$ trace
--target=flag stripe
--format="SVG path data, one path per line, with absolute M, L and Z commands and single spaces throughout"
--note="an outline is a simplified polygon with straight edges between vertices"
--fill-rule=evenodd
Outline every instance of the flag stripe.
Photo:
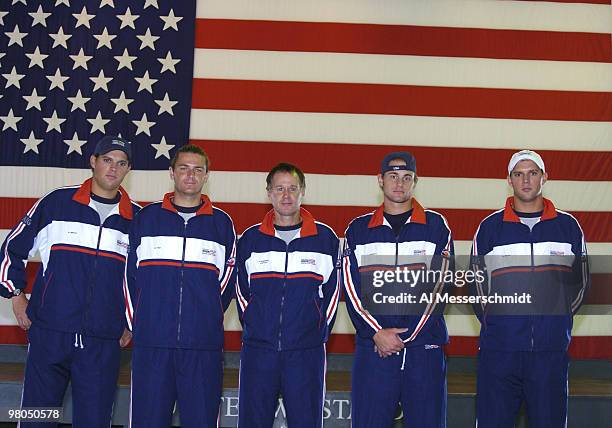
M 610 45 L 609 34 L 588 32 L 529 31 L 483 28 L 463 28 L 399 25 L 353 24 L 344 23 L 214 19 L 197 19 L 196 24 L 195 48 L 311 52 L 329 52 L 367 54 L 519 59 L 562 61 L 612 62 L 612 49 Z
M 576 62 L 511 60 L 384 55 L 256 51 L 221 49 L 195 49 L 195 78 L 278 81 L 332 82 L 457 87 L 476 87 L 540 90 L 589 91 L 612 91 L 612 80 L 607 78 L 612 72 L 612 64 Z
M 509 188 L 506 179 L 488 179 L 431 177 L 421 176 L 416 189 L 416 196 L 425 206 L 454 209 L 497 209 L 509 194 Z M 375 175 L 351 175 L 309 174 L 305 203 L 314 205 L 371 207 L 381 204 L 381 195 Z M 612 211 L 612 181 L 591 181 L 587 182 L 552 180 L 545 184 L 544 194 L 553 200 L 558 208 L 563 210 L 608 212 Z M 213 165 L 206 191 L 214 202 L 268 203 L 265 187 L 266 172 L 217 171 Z M 33 198 L 45 193 L 51 188 L 66 184 L 65 170 L 50 168 L 30 168 L 31 182 L 25 184 L 15 172 L 20 167 L 5 167 L 0 170 L 0 181 L 7 186 L 3 197 L 20 197 Z M 132 171 L 123 185 L 133 199 L 143 201 L 155 201 L 172 188 L 167 171 Z M 73 177 L 87 178 L 92 172 L 85 170 L 72 170 Z M 44 174 L 45 182 L 38 180 Z
M 370 208 L 362 206 L 344 206 L 340 207 L 317 205 L 304 205 L 316 219 L 329 225 L 339 236 L 343 236 L 345 230 L 349 222 L 354 218 L 373 210 L 374 206 Z M 492 210 L 431 208 L 447 217 L 455 240 L 471 240 L 480 220 L 490 214 Z M 580 212 L 574 211 L 570 213 L 575 216 L 582 226 L 587 242 L 612 242 L 612 212 Z M 230 214 L 239 234 L 248 227 L 261 221 L 266 212 L 270 210 L 270 205 L 266 203 L 214 202 L 214 204 Z M 0 229 L 12 229 L 37 199 L 30 198 L 0 198 L 0 206 L 5 207 L 0 212 Z
M 612 336 L 574 336 L 570 345 L 569 355 L 576 359 L 585 358 L 608 359 L 612 358 Z M 445 348 L 446 354 L 454 356 L 476 356 L 478 348 L 478 337 L 464 336 L 453 336 L 450 343 Z M 331 334 L 326 350 L 330 353 L 337 353 L 350 354 L 354 352 L 354 334 Z M 27 344 L 27 334 L 17 326 L 7 325 L 0 325 L 0 336 L 5 344 Z M 225 339 L 224 350 L 232 352 L 239 352 L 241 347 L 241 331 L 226 331 L 224 335 Z
M 246 81 L 225 79 L 193 79 L 192 108 L 279 111 L 321 112 L 460 117 L 502 118 L 544 120 L 612 121 L 612 105 L 609 92 L 583 92 L 473 88 L 426 87 L 417 86 L 298 82 Z M 418 103 L 406 103 L 410 99 L 420 100 Z
M 230 2 L 223 0 L 198 0 L 196 16 L 200 18 L 283 21 L 316 22 L 368 23 L 373 24 L 473 28 L 504 29 L 606 33 L 610 33 L 610 6 L 594 4 L 517 1 L 506 1 L 474 0 L 470 1 L 440 0 L 424 2 L 420 0 L 385 0 L 385 7 L 381 7 L 379 3 L 368 0 L 352 0 L 349 8 L 344 0 L 311 0 L 307 2 L 293 2 L 287 3 L 276 0 L 265 0 L 254 2 L 247 0 L 235 0 Z
M 380 160 L 389 152 L 396 150 L 396 146 L 386 145 L 322 144 L 260 141 L 261 142 L 218 140 L 191 140 L 191 142 L 203 148 L 214 162 L 214 170 L 267 171 L 277 159 L 281 158 L 299 165 L 305 173 L 356 175 L 374 175 L 380 170 Z M 496 178 L 503 178 L 507 173 L 508 161 L 516 149 L 492 149 L 445 147 L 409 147 L 410 152 L 418 159 L 418 175 L 435 177 Z M 551 172 L 549 177 L 558 180 L 599 181 L 612 181 L 612 152 L 576 152 L 543 150 L 538 152 L 546 161 L 546 168 Z
M 208 140 L 267 141 L 332 144 L 388 145 L 419 147 L 491 148 L 578 151 L 611 151 L 612 125 L 607 122 L 526 120 L 384 115 L 324 113 L 313 113 L 196 109 L 191 114 L 190 139 Z

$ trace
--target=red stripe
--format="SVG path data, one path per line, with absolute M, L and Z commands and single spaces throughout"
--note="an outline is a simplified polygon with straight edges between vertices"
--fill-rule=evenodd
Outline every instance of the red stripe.
M 356 290 L 353 290 L 352 281 L 350 270 L 347 265 L 349 264 L 347 257 L 344 262 L 344 268 L 342 272 L 345 276 L 346 291 L 353 297 L 348 299 L 351 301 L 346 303 L 352 305 L 353 300 L 356 304 L 354 307 L 355 311 L 361 313 L 361 316 L 369 321 L 368 323 L 372 329 L 376 329 L 369 324 L 372 324 L 380 329 L 379 323 L 373 318 L 372 318 L 368 312 L 364 310 L 358 298 L 355 294 Z
M 569 350 L 570 356 L 574 359 L 612 359 L 612 336 L 579 336 L 572 339 Z M 450 356 L 476 356 L 478 349 L 478 337 L 466 336 L 451 336 L 450 344 L 445 347 L 445 352 Z M 326 350 L 330 353 L 350 354 L 354 352 L 354 334 L 332 334 L 329 339 Z M 239 351 L 241 344 L 241 331 L 225 331 L 225 351 Z
M 569 350 L 570 357 L 574 359 L 612 359 L 612 336 L 577 336 L 572 338 Z M 479 338 L 470 336 L 452 336 L 449 344 L 445 349 L 447 354 L 451 356 L 477 356 Z
M 591 287 L 586 296 L 584 304 L 589 304 L 612 305 L 612 273 L 596 273 L 591 275 Z M 26 292 L 31 293 L 33 284 L 41 262 L 29 262 L 26 269 L 27 283 Z M 458 295 L 463 295 L 467 293 L 466 287 L 456 289 Z
M 323 277 L 319 275 L 309 273 L 305 273 L 287 274 L 287 275 L 276 273 L 260 273 L 256 274 L 252 274 L 250 277 L 253 279 L 268 278 L 286 278 L 290 279 L 301 278 L 311 278 L 322 281 Z
M 195 41 L 197 48 L 282 51 L 409 55 L 459 57 L 604 62 L 612 62 L 612 51 L 609 34 L 544 31 L 438 27 L 423 26 L 301 22 L 217 19 L 197 19 Z
M 583 4 L 581 3 L 588 4 L 612 4 L 610 0 L 514 0 L 517 1 L 541 2 L 560 3 L 574 3 Z
M 203 269 L 210 270 L 218 272 L 218 269 L 214 266 L 202 264 L 190 263 L 185 263 L 169 261 L 145 261 L 139 263 L 139 266 L 164 266 L 183 267 Z
M 284 278 L 285 276 L 284 274 L 272 273 L 261 273 L 259 274 L 252 274 L 251 277 L 252 279 L 269 278 Z
M 558 91 L 418 86 L 305 82 L 284 82 L 214 79 L 193 79 L 192 107 L 200 109 L 256 110 L 267 111 L 312 112 L 459 117 L 468 117 L 508 119 L 553 120 L 582 121 L 612 121 L 612 111 L 611 92 Z
M 375 175 L 379 172 L 381 159 L 389 152 L 398 150 L 398 146 L 349 144 L 233 141 L 219 140 L 191 140 L 192 143 L 202 147 L 213 160 L 215 170 L 267 172 L 280 160 L 297 164 L 305 173 L 348 175 Z M 410 152 L 418 159 L 418 175 L 424 177 L 503 178 L 507 175 L 507 164 L 516 149 L 493 149 L 446 147 L 409 147 Z M 539 150 L 545 162 L 552 180 L 608 181 L 612 181 L 612 151 L 600 152 Z
M 447 217 L 454 240 L 471 240 L 481 220 L 492 212 L 493 210 L 432 208 Z M 348 223 L 357 216 L 372 212 L 375 207 L 347 206 L 338 207 L 334 206 L 308 205 L 306 208 L 313 214 L 316 219 L 330 225 L 339 236 L 343 236 Z M 579 220 L 587 242 L 612 242 L 612 212 L 585 212 L 573 211 L 572 214 Z M 213 203 L 218 207 L 229 213 L 233 220 L 238 233 L 242 233 L 246 228 L 260 222 L 271 206 L 265 204 L 237 203 Z M 19 221 L 35 199 L 23 198 L 0 198 L 0 229 L 10 229 Z M 500 200 L 500 207 L 504 201 Z
M 612 336 L 581 336 L 573 338 L 570 347 L 570 356 L 575 359 L 612 359 Z M 453 336 L 449 345 L 445 347 L 446 353 L 451 356 L 477 356 L 478 344 L 478 337 L 464 336 Z M 332 334 L 327 345 L 327 352 L 349 354 L 354 352 L 354 334 Z M 0 344 L 27 344 L 26 333 L 17 326 L 0 326 Z M 241 331 L 224 331 L 225 340 L 224 351 L 238 352 L 241 347 Z
M 125 263 L 125 257 L 111 253 L 102 251 L 98 251 L 89 249 L 76 247 L 61 245 L 53 245 L 51 248 L 52 251 L 56 251 L 58 250 L 63 251 L 67 251 L 84 253 L 90 255 L 98 255 L 104 257 L 115 259 L 121 262 Z

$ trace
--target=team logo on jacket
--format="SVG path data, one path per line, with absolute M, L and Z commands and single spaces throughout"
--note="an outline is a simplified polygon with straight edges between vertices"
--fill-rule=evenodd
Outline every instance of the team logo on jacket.
M 235 258 L 233 257 L 231 257 L 227 260 L 226 265 L 226 266 L 231 267 L 233 267 L 235 264 Z
M 301 264 L 305 264 L 309 265 L 316 266 L 316 260 L 312 258 L 304 258 L 300 260 Z
M 566 254 L 562 251 L 551 250 L 550 253 L 550 255 L 557 256 L 562 256 Z
M 425 249 L 417 250 L 415 249 L 413 253 L 415 255 L 424 255 L 426 254 L 426 250 Z
M 204 255 L 213 257 L 216 256 L 216 250 L 212 249 L 204 248 L 202 250 L 202 254 Z
M 442 256 L 447 259 L 450 257 L 450 251 L 448 250 L 443 250 L 441 253 Z
M 26 215 L 22 218 L 21 222 L 27 226 L 31 225 L 32 219 L 27 215 Z
M 122 241 L 118 239 L 116 242 L 116 245 L 121 248 L 126 249 L 124 250 L 129 251 L 129 244 L 126 242 Z

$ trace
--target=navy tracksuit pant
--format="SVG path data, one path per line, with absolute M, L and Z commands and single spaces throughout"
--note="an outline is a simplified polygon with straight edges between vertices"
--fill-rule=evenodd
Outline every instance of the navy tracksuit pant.
M 241 352 L 239 390 L 239 428 L 272 428 L 280 392 L 287 417 L 287 425 L 292 428 L 321 428 L 323 424 L 323 406 L 325 395 L 326 354 L 324 345 L 315 348 L 299 350 L 278 351 L 255 347 L 243 344 Z
M 567 385 L 569 361 L 566 351 L 541 352 L 505 351 L 486 350 L 481 349 L 479 353 L 477 385 L 477 428 L 513 428 L 522 402 L 526 402 L 528 420 L 529 426 L 541 428 L 561 428 L 566 427 L 568 391 Z
M 403 426 L 413 428 L 446 428 L 446 402 L 447 398 L 446 381 L 446 360 L 442 347 L 429 347 L 421 346 L 409 347 L 397 354 L 382 359 L 374 350 L 374 346 L 356 345 L 352 376 L 352 428 L 390 428 L 396 416 L 398 403 L 402 404 Z
M 178 403 L 181 427 L 188 428 L 206 428 L 218 426 L 219 411 L 222 391 L 223 359 L 222 351 L 192 349 L 158 348 L 134 346 L 132 356 L 132 382 L 130 412 L 130 427 L 135 428 L 166 428 L 170 426 L 175 402 Z
M 108 428 L 111 422 L 113 405 L 117 387 L 117 381 L 120 363 L 120 348 L 118 340 L 92 337 L 39 328 L 33 325 L 28 332 L 29 343 L 22 400 L 22 407 L 62 407 L 65 392 L 70 380 L 72 389 L 72 401 L 73 407 L 72 426 L 76 428 Z M 21 422 L 21 427 L 58 427 L 57 423 L 43 423 Z

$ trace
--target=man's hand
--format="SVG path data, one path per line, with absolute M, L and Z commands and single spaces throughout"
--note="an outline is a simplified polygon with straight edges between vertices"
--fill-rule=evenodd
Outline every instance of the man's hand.
M 394 353 L 401 351 L 404 347 L 404 343 L 399 336 L 399 334 L 406 332 L 408 328 L 387 328 L 378 331 L 373 337 L 375 344 L 375 350 L 379 355 L 381 357 L 387 357 Z
M 11 298 L 13 312 L 20 328 L 24 330 L 28 330 L 32 324 L 29 318 L 26 313 L 26 311 L 29 301 L 24 292 L 19 295 Z
M 126 328 L 125 328 L 123 333 L 119 341 L 120 347 L 124 348 L 125 347 L 128 345 L 131 340 L 132 336 L 132 332 Z

